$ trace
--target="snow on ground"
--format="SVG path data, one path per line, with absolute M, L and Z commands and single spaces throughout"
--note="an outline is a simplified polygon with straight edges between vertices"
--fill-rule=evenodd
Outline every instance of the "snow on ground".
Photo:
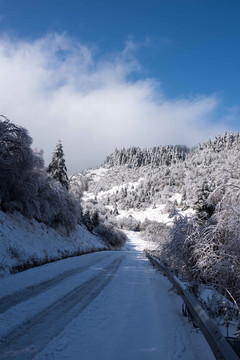
M 195 215 L 196 211 L 194 209 L 190 208 L 187 208 L 189 209 L 183 211 L 181 210 L 178 211 L 179 214 L 186 217 L 191 218 Z
M 139 210 L 140 209 L 118 210 L 120 214 L 116 217 L 119 218 L 124 218 L 130 216 L 141 222 L 142 222 L 147 218 L 148 220 L 155 221 L 160 223 L 164 223 L 167 225 L 172 225 L 174 220 L 174 217 L 169 218 L 169 213 L 165 213 L 164 210 L 165 204 L 158 204 L 147 208 Z M 177 208 L 177 213 L 176 215 L 180 214 L 180 215 L 188 217 L 192 217 L 193 216 L 195 212 L 194 210 L 190 208 L 186 210 L 183 211 Z M 173 202 L 174 201 L 176 200 L 179 205 L 181 201 L 181 194 L 174 194 L 176 195 L 172 196 L 169 200 Z
M 237 309 L 235 305 L 228 299 L 214 289 L 208 286 L 204 286 L 202 285 L 199 290 L 200 291 L 199 300 L 208 308 L 215 312 L 215 317 L 212 319 L 220 329 L 221 333 L 225 336 L 235 337 L 235 334 L 238 328 L 239 321 L 235 314 Z M 219 309 L 224 307 L 224 304 L 226 304 L 226 314 L 221 316 L 217 316 Z M 227 329 L 225 319 L 228 323 L 228 329 Z M 227 318 L 224 316 L 227 315 Z
M 122 251 L 100 252 L 63 260 L 0 279 L 0 288 L 6 290 L 0 295 L 0 311 L 4 303 L 1 296 L 8 294 L 9 296 L 15 292 L 30 286 L 29 298 L 25 299 L 26 290 L 16 296 L 7 298 L 7 304 L 10 308 L 1 314 L 0 333 L 7 336 L 0 341 L 0 352 L 6 358 L 11 359 L 60 360 L 65 359 L 76 360 L 80 359 L 87 360 L 154 360 L 158 359 L 171 360 L 179 359 L 188 360 L 213 360 L 214 356 L 200 331 L 195 329 L 181 313 L 182 300 L 173 289 L 167 278 L 153 269 L 149 262 L 143 255 L 142 250 L 146 245 L 136 235 L 128 232 L 130 239 Z M 11 302 L 21 301 L 11 307 Z M 71 276 L 66 271 L 75 271 Z M 52 283 L 55 278 L 57 283 Z
M 142 182 L 144 178 L 140 177 L 138 181 L 134 182 L 130 182 L 119 185 L 114 186 L 110 189 L 105 191 L 99 191 L 97 194 L 97 198 L 100 199 L 105 198 L 114 194 L 118 191 L 120 192 L 123 189 L 128 188 L 132 188 L 132 186 L 135 190 L 141 182 Z M 84 201 L 90 200 L 95 198 L 96 194 L 88 191 L 88 192 L 85 191 L 83 196 L 82 199 Z
M 30 319 L 41 311 L 55 303 L 58 300 L 65 296 L 79 285 L 79 274 L 81 274 L 88 269 L 93 270 L 88 273 L 84 273 L 83 280 L 85 281 L 90 279 L 95 272 L 96 274 L 99 268 L 104 265 L 98 264 L 101 262 L 105 265 L 109 263 L 111 259 L 111 253 L 105 252 L 102 255 L 98 252 L 93 254 L 90 258 L 85 255 L 78 257 L 70 258 L 61 260 L 25 271 L 17 274 L 4 277 L 0 281 L 1 294 L 0 301 L 1 324 L 0 327 L 0 339 L 16 328 L 16 326 L 20 326 L 22 322 Z M 16 297 L 20 298 L 20 302 L 15 306 L 10 307 L 6 312 L 1 313 L 1 298 L 8 296 L 9 298 L 13 294 L 17 293 Z M 49 287 L 46 287 L 46 291 L 43 291 L 38 294 L 38 287 L 44 283 L 51 282 L 55 277 L 57 282 Z M 24 290 L 31 287 L 31 296 L 24 301 L 21 301 L 21 297 L 24 297 Z M 70 272 L 70 276 L 63 277 L 67 273 L 65 272 Z M 64 281 L 58 281 L 62 276 Z M 7 301 L 11 302 L 8 297 Z
M 101 168 L 95 169 L 91 169 L 87 171 L 87 177 L 92 178 L 90 179 L 94 182 L 98 182 L 102 177 L 104 177 L 109 170 L 110 169 L 99 167 Z
M 171 226 L 174 220 L 174 216 L 170 218 L 168 213 L 164 212 L 164 208 L 166 204 L 156 204 L 144 209 L 139 209 L 119 210 L 118 208 L 119 215 L 116 216 L 117 219 L 125 218 L 131 216 L 138 221 L 142 222 L 146 219 L 151 221 L 155 221 L 160 223 L 164 223 Z M 177 214 L 175 215 L 180 215 L 191 218 L 195 214 L 194 210 L 190 208 L 184 211 L 177 207 Z M 177 193 L 168 199 L 172 202 L 176 201 L 178 205 L 180 205 L 182 197 L 181 193 Z M 112 205 L 107 205 L 106 208 L 113 211 L 114 209 Z M 109 190 L 109 194 L 110 193 L 113 189 Z M 94 197 L 93 194 L 88 195 Z M 85 201 L 87 198 L 85 196 Z
M 165 205 L 166 204 L 159 204 L 161 205 L 157 205 L 153 208 L 154 207 L 149 207 L 145 209 L 137 210 L 139 209 L 119 210 L 119 215 L 115 217 L 118 218 L 124 218 L 130 216 L 141 222 L 142 222 L 147 218 L 148 220 L 155 221 L 167 224 L 171 224 L 173 223 L 173 219 L 169 218 L 168 213 L 163 213 L 163 209 Z
M 179 206 L 180 204 L 182 199 L 182 195 L 179 193 L 174 194 L 171 198 L 170 196 L 169 200 L 173 202 L 176 201 Z
M 126 244 L 125 243 L 124 249 L 129 250 L 131 250 L 134 245 L 134 250 L 141 252 L 142 252 L 146 249 L 151 250 L 156 250 L 156 248 L 160 245 L 155 242 L 141 239 L 141 236 L 139 232 L 129 231 L 124 231 L 126 234 L 129 240 Z
M 78 225 L 77 230 L 72 232 L 70 236 L 64 236 L 52 228 L 48 227 L 44 223 L 39 223 L 33 219 L 27 219 L 17 212 L 11 214 L 7 214 L 0 211 L 0 275 L 9 272 L 13 267 L 28 263 L 39 262 L 47 262 L 51 259 L 59 259 L 66 255 L 70 256 L 77 252 L 78 253 L 84 253 L 92 250 L 105 249 L 107 248 L 100 239 L 100 238 L 89 233 L 85 228 Z

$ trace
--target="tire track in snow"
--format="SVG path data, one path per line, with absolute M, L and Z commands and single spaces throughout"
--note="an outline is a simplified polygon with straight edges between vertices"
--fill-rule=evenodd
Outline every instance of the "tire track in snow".
M 123 255 L 112 261 L 108 266 L 101 270 L 98 275 L 82 284 L 45 309 L 35 316 L 23 323 L 12 331 L 5 337 L 1 339 L 0 348 L 1 359 L 30 360 L 39 352 L 55 337 L 76 317 L 90 304 L 111 281 L 118 269 L 125 255 Z
M 28 300 L 35 297 L 45 291 L 59 284 L 69 277 L 77 274 L 87 270 L 87 269 L 103 260 L 103 258 L 95 259 L 91 262 L 84 266 L 80 266 L 76 268 L 68 270 L 58 275 L 53 278 L 25 288 L 25 289 L 15 292 L 13 294 L 5 296 L 0 299 L 0 314 L 5 312 L 10 308 L 20 303 Z

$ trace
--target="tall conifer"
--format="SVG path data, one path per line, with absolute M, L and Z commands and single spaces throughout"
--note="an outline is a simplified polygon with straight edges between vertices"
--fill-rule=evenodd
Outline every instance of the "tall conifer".
M 54 179 L 60 182 L 62 186 L 66 188 L 68 191 L 69 186 L 69 182 L 67 174 L 67 169 L 65 163 L 64 154 L 62 144 L 60 140 L 59 140 L 55 148 L 52 156 L 52 160 L 47 169 L 47 172 L 51 174 Z

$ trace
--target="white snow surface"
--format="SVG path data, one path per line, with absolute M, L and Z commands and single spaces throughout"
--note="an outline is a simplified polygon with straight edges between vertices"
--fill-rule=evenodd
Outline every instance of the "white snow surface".
M 3 275 L 7 273 L 14 267 L 28 262 L 41 261 L 45 262 L 49 259 L 58 259 L 66 255 L 70 256 L 77 252 L 88 252 L 94 250 L 106 249 L 106 247 L 100 239 L 99 237 L 93 235 L 83 226 L 77 226 L 77 230 L 72 232 L 69 236 L 62 235 L 58 232 L 42 223 L 39 223 L 33 219 L 27 219 L 18 212 L 12 214 L 0 212 L 0 275 Z
M 173 289 L 167 278 L 153 269 L 149 262 L 143 255 L 142 250 L 147 245 L 136 234 L 128 232 L 129 239 L 123 250 L 119 251 L 98 252 L 51 263 L 0 279 L 0 318 L 0 351 L 5 358 L 11 359 L 60 360 L 64 359 L 77 360 L 156 360 L 160 359 L 169 360 L 181 359 L 186 360 L 213 360 L 214 356 L 200 331 L 195 329 L 181 313 L 182 300 Z M 10 308 L 1 311 L 4 305 Z M 29 288 L 29 298 L 24 298 L 28 292 Z M 6 294 L 10 297 L 3 299 Z M 70 276 L 67 271 L 73 272 Z
M 126 187 L 129 188 L 133 187 L 134 189 L 138 187 L 138 186 L 144 179 L 145 178 L 141 177 L 135 182 L 130 182 L 119 185 L 113 186 L 111 189 L 103 191 L 100 191 L 96 194 L 92 192 L 88 191 L 85 191 L 83 195 L 82 200 L 85 201 L 96 198 L 95 197 L 96 195 L 98 199 L 100 199 L 105 198 L 111 195 L 112 195 L 118 191 L 120 192 L 123 188 L 123 191 Z M 106 169 L 102 168 L 97 170 L 101 170 L 100 175 L 94 173 L 90 173 L 91 177 L 94 181 L 95 182 L 99 181 L 103 173 L 105 176 L 105 174 L 104 170 L 108 170 Z
M 119 214 L 116 218 L 124 218 L 130 216 L 141 222 L 142 222 L 146 219 L 153 221 L 159 222 L 160 223 L 164 223 L 167 225 L 172 225 L 174 220 L 174 217 L 169 218 L 169 213 L 165 213 L 164 210 L 165 204 L 156 204 L 158 205 L 147 207 L 149 208 L 144 209 L 140 209 L 118 210 Z M 175 215 L 180 215 L 192 218 L 195 212 L 194 210 L 190 208 L 184 211 L 181 210 L 177 208 L 177 214 Z M 182 195 L 178 193 L 177 193 L 168 199 L 173 202 L 176 200 L 178 205 L 179 205 L 181 201 Z M 109 205 L 108 208 L 110 208 Z
M 136 220 L 142 222 L 146 219 L 151 221 L 155 221 L 161 223 L 171 226 L 173 224 L 175 216 L 169 218 L 169 213 L 163 211 L 166 204 L 156 204 L 144 209 L 134 209 L 124 210 L 118 209 L 119 215 L 116 216 L 117 219 L 125 218 L 131 216 Z M 127 183 L 117 186 L 112 187 L 110 190 L 105 191 L 101 191 L 97 194 L 97 198 L 100 199 L 116 193 L 116 191 L 120 191 L 126 187 L 130 187 L 132 186 L 137 187 L 144 178 L 140 178 L 137 182 L 131 183 Z M 177 211 L 176 216 L 180 215 L 191 218 L 194 216 L 195 212 L 196 211 L 190 208 L 184 211 L 177 207 L 176 209 Z M 180 205 L 182 197 L 181 193 L 177 193 L 172 196 L 168 199 L 172 202 L 176 201 L 178 205 Z M 96 194 L 89 192 L 84 192 L 83 201 L 87 201 L 95 198 Z M 105 205 L 106 208 L 113 211 L 114 209 L 112 205 Z
M 100 167 L 96 169 L 89 169 L 87 172 L 87 177 L 91 178 L 92 180 L 92 181 L 96 182 L 100 180 L 102 177 L 106 175 L 106 174 L 109 170 L 109 169 L 101 167 Z

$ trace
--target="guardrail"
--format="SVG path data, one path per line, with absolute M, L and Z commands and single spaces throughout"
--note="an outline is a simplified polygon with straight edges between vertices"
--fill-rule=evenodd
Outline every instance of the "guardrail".
M 209 317 L 205 311 L 198 302 L 188 289 L 165 265 L 160 262 L 160 260 L 150 254 L 151 253 L 145 252 L 147 257 L 153 265 L 165 273 L 173 284 L 183 299 L 195 322 L 197 323 L 213 352 L 217 360 L 239 360 L 238 356 L 232 348 L 225 338 L 221 333 L 217 326 Z

